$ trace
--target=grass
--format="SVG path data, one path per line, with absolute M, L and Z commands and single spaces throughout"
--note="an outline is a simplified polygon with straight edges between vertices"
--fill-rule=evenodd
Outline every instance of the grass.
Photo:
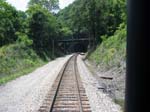
M 121 106 L 121 108 L 122 112 L 123 112 L 124 108 L 124 103 L 126 102 L 122 99 L 115 99 L 114 102 L 119 105 Z
M 28 73 L 34 70 L 39 66 L 44 65 L 42 64 L 46 63 L 46 62 L 40 59 L 40 58 L 31 47 L 25 45 L 20 43 L 16 43 L 14 44 L 6 45 L 0 48 L 0 84 L 3 84 L 18 77 Z
M 125 62 L 126 58 L 126 29 L 125 24 L 121 24 L 117 31 L 113 34 L 115 35 L 109 37 L 105 35 L 106 36 L 102 36 L 103 40 L 102 44 L 99 45 L 96 50 L 89 55 L 88 59 L 95 63 L 101 67 L 101 69 L 106 70 L 108 70 L 113 67 L 118 67 L 118 68 L 120 67 L 122 63 L 120 62 Z
M 19 77 L 23 75 L 27 74 L 33 71 L 38 67 L 44 64 L 39 64 L 39 65 L 25 69 L 14 74 L 8 75 L 0 79 L 0 85 L 3 84 L 4 84 Z

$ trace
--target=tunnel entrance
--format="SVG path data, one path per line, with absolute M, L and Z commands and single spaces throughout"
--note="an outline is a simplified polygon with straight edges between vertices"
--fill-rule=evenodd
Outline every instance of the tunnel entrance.
M 70 49 L 71 52 L 87 52 L 88 48 L 88 44 L 82 43 L 77 43 L 73 45 L 72 45 Z
M 59 48 L 66 54 L 77 52 L 87 52 L 88 51 L 88 47 L 91 40 L 88 39 L 90 38 L 82 38 L 78 39 L 74 39 L 62 40 L 57 41 L 59 45 Z

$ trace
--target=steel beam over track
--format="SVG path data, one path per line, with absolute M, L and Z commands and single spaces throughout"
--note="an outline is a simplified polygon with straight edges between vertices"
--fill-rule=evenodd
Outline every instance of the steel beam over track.
M 87 41 L 93 41 L 93 39 L 85 38 L 82 38 L 78 39 L 71 39 L 61 40 L 56 41 L 58 42 L 74 42 Z

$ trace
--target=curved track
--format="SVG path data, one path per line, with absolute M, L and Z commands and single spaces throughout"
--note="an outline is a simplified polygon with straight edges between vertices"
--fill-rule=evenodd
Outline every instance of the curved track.
M 39 112 L 91 112 L 90 107 L 87 96 L 86 95 L 85 90 L 83 87 L 78 71 L 76 63 L 77 57 L 78 54 L 75 54 L 69 59 L 60 72 L 55 81 L 53 85 L 51 90 L 47 96 L 43 104 L 39 110 Z

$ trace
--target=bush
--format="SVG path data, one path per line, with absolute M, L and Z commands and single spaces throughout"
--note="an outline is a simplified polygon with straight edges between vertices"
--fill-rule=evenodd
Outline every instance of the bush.
M 31 46 L 33 44 L 33 40 L 29 39 L 27 35 L 23 33 L 19 32 L 14 33 L 16 34 L 18 38 L 16 42 L 21 44 L 25 46 Z
M 32 43 L 25 37 L 22 37 L 21 40 L 23 42 L 19 43 L 13 44 L 1 47 L 0 50 L 0 84 L 8 81 L 17 77 L 21 75 L 24 75 L 25 71 L 31 70 L 32 69 L 42 64 L 43 62 L 37 55 L 30 47 L 24 45 L 31 45 L 28 43 Z
M 123 23 L 119 26 L 118 30 L 114 33 L 114 35 L 109 37 L 105 35 L 103 36 L 102 37 L 103 41 L 101 45 L 99 45 L 95 51 L 89 56 L 89 59 L 93 61 L 102 68 L 105 69 L 110 69 L 112 67 L 120 67 L 123 60 L 124 62 L 126 58 L 126 27 L 124 23 Z

